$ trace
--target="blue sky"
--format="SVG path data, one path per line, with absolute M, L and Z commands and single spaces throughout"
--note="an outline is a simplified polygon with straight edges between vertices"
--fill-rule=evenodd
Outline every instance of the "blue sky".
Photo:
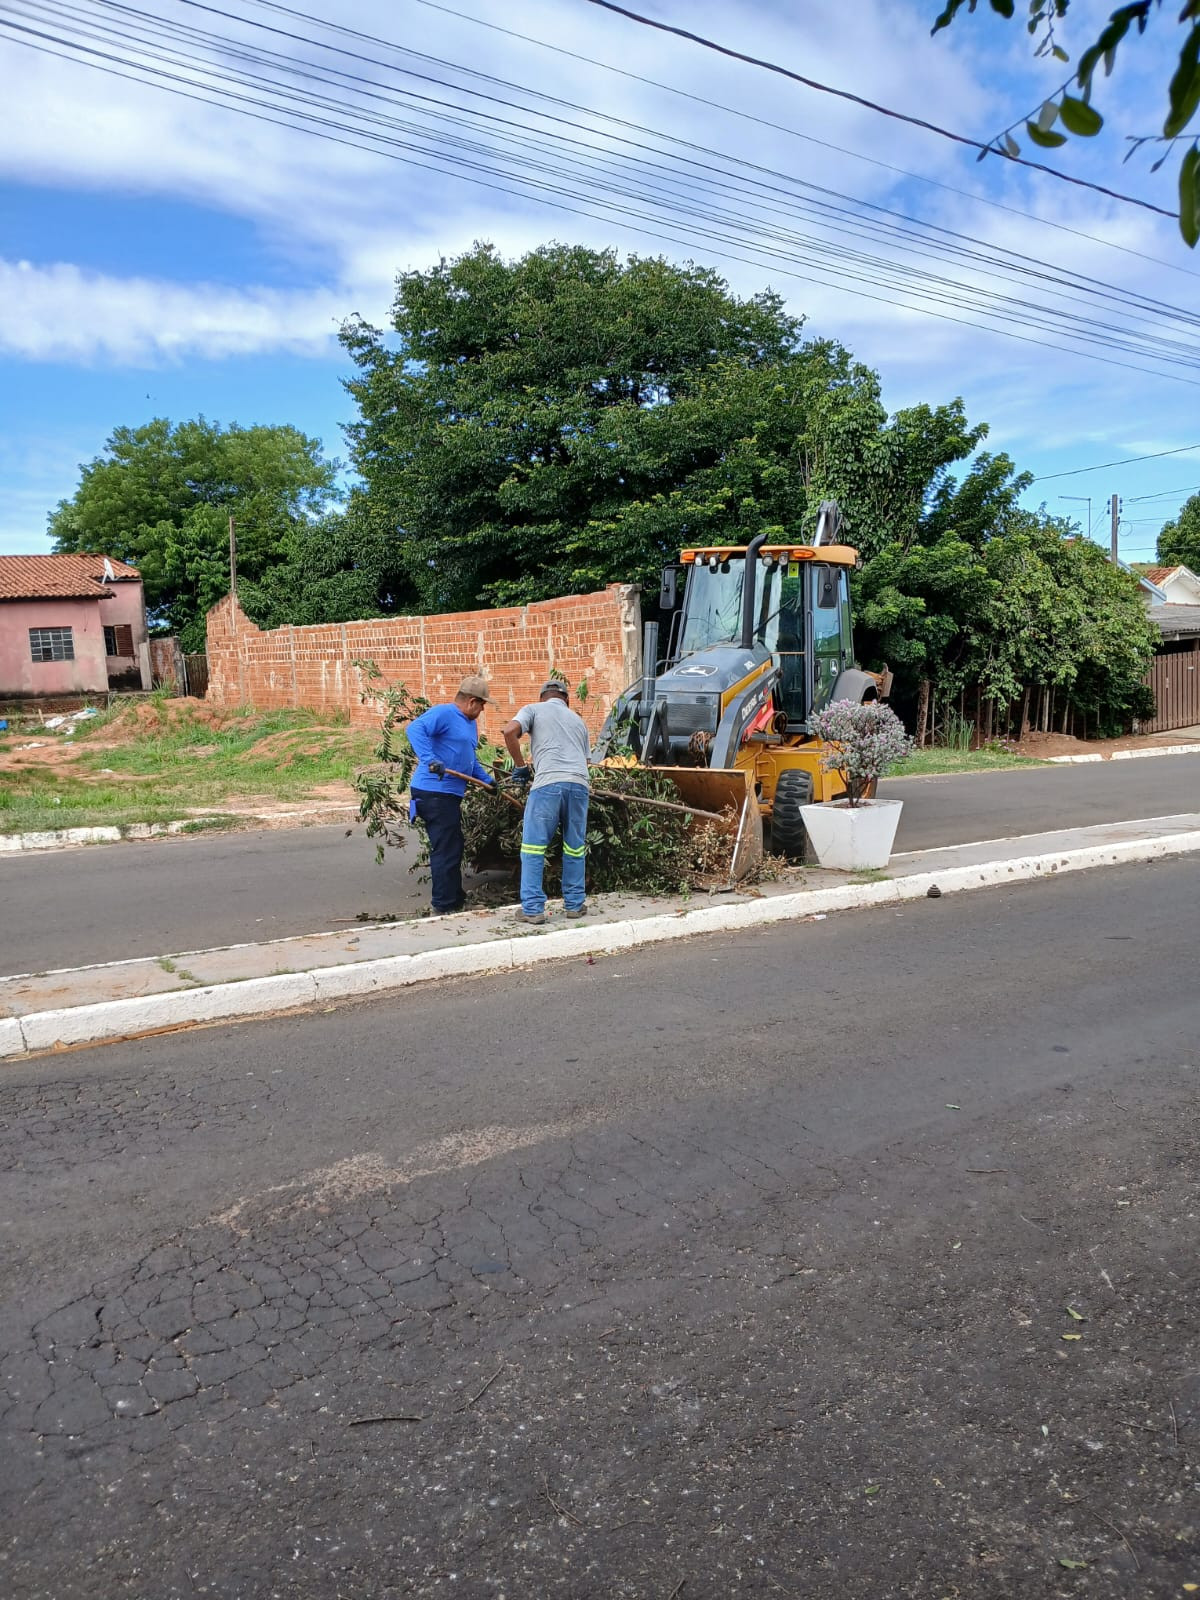
M 883 259 L 882 280 L 855 296 L 853 244 L 770 181 L 774 223 L 810 237 L 808 263 L 769 254 L 769 243 L 724 245 L 664 216 L 582 215 L 275 125 L 27 49 L 0 30 L 0 75 L 12 92 L 0 140 L 0 552 L 46 549 L 45 517 L 115 426 L 164 416 L 295 424 L 344 456 L 341 426 L 352 417 L 335 328 L 351 312 L 385 321 L 395 274 L 489 239 L 511 254 L 552 238 L 710 262 L 744 294 L 771 282 L 816 335 L 835 337 L 880 372 L 889 407 L 964 397 L 970 418 L 991 424 L 989 444 L 1040 476 L 1200 443 L 1196 325 L 1200 264 L 1169 221 L 971 152 L 931 135 L 648 30 L 576 0 L 446 0 L 462 17 L 417 0 L 347 0 L 335 10 L 297 1 L 289 14 L 263 0 L 214 0 L 218 12 L 177 0 L 139 0 L 135 15 L 104 0 L 15 0 L 4 12 L 25 25 L 129 56 L 132 25 L 182 57 L 167 68 L 195 79 L 204 56 L 179 30 L 202 27 L 226 40 L 206 57 L 227 70 L 227 48 L 284 50 L 325 94 L 330 66 L 357 74 L 356 106 L 427 126 L 424 116 L 360 82 L 442 95 L 465 118 L 484 107 L 545 135 L 567 114 L 586 155 L 605 162 L 621 152 L 621 129 L 598 112 L 653 130 L 659 162 L 684 175 L 706 204 L 748 209 L 677 163 L 704 148 L 849 196 L 852 211 L 867 203 L 970 236 L 976 264 L 922 257 L 924 267 L 976 288 L 1004 289 L 1013 317 L 1028 317 L 1033 300 L 1102 328 L 1134 326 L 1184 343 L 1181 365 L 1108 351 L 1145 372 L 1002 337 L 970 310 L 933 300 L 959 322 L 921 314 L 897 292 L 904 261 L 887 217 L 857 247 Z M 1063 74 L 1031 59 L 1024 30 L 981 13 L 930 39 L 936 0 L 841 0 L 801 5 L 646 0 L 642 9 L 898 109 L 984 139 L 1039 102 Z M 1100 104 L 1111 112 L 1104 134 L 1041 158 L 1068 171 L 1172 207 L 1171 170 L 1152 175 L 1148 155 L 1121 165 L 1125 135 L 1154 131 L 1176 30 L 1169 7 L 1144 40 L 1131 47 Z M 1122 554 L 1147 559 L 1159 525 L 1200 482 L 1200 447 L 1186 454 L 1037 483 L 1026 498 L 1087 520 L 1086 496 L 1097 537 L 1107 538 L 1106 496 L 1123 495 Z M 1035 259 L 1039 276 L 998 285 L 989 263 L 998 249 Z M 1074 0 L 1067 48 L 1088 42 L 1110 7 Z M 522 85 L 517 111 L 478 99 L 487 86 L 472 71 Z M 1136 311 L 1097 294 L 1149 297 L 1174 309 Z M 372 37 L 366 42 L 295 15 L 306 10 Z M 588 109 L 567 113 L 533 97 L 541 90 Z M 390 44 L 454 64 L 435 68 Z M 1064 284 L 1065 272 L 1092 279 L 1092 288 Z M 562 201 L 596 211 L 568 186 Z M 560 47 L 554 54 L 501 28 Z

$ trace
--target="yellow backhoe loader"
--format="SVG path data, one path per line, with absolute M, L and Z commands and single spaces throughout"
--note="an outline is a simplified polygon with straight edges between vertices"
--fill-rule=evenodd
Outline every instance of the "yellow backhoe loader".
M 892 675 L 862 671 L 854 659 L 848 574 L 858 563 L 857 551 L 839 541 L 841 517 L 835 501 L 822 502 L 812 545 L 768 544 L 764 533 L 745 546 L 689 548 L 663 574 L 660 609 L 668 615 L 666 646 L 660 663 L 659 623 L 646 623 L 643 652 L 644 676 L 616 701 L 592 753 L 597 761 L 633 761 L 660 771 L 674 783 L 683 802 L 706 812 L 732 812 L 738 819 L 731 878 L 746 877 L 763 853 L 763 820 L 768 823 L 773 851 L 802 861 L 808 841 L 800 807 L 836 798 L 844 789 L 836 774 L 821 770 L 822 743 L 810 733 L 810 718 L 834 700 L 885 699 Z

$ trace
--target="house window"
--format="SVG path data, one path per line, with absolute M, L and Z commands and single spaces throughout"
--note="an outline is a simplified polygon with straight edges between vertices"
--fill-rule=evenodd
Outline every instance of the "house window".
M 71 627 L 50 627 L 29 629 L 31 655 L 33 662 L 74 661 L 73 632 Z
M 134 653 L 132 629 L 132 625 L 104 625 L 104 632 L 106 656 L 110 658 L 117 657 L 132 657 Z

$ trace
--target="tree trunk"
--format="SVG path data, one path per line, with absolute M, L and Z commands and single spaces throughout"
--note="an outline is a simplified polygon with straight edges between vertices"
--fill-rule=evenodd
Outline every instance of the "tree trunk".
M 1024 741 L 1029 731 L 1029 711 L 1031 692 L 1031 686 L 1027 685 L 1024 694 L 1022 705 L 1020 721 L 1019 741 Z
M 916 741 L 917 748 L 923 748 L 925 744 L 930 695 L 930 682 L 928 678 L 923 678 L 920 683 L 917 716 Z
M 1069 695 L 1063 709 L 1060 731 L 1065 735 L 1068 731 L 1068 725 L 1072 712 L 1072 706 Z

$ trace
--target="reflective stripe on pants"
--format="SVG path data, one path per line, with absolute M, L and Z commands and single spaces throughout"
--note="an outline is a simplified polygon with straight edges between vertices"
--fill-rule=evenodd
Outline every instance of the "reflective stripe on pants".
M 544 911 L 546 900 L 543 885 L 544 867 L 547 850 L 560 830 L 563 837 L 562 891 L 565 909 L 576 910 L 583 906 L 585 898 L 586 833 L 589 793 L 583 784 L 559 782 L 532 789 L 526 804 L 521 851 L 521 905 L 526 914 L 537 915 Z

